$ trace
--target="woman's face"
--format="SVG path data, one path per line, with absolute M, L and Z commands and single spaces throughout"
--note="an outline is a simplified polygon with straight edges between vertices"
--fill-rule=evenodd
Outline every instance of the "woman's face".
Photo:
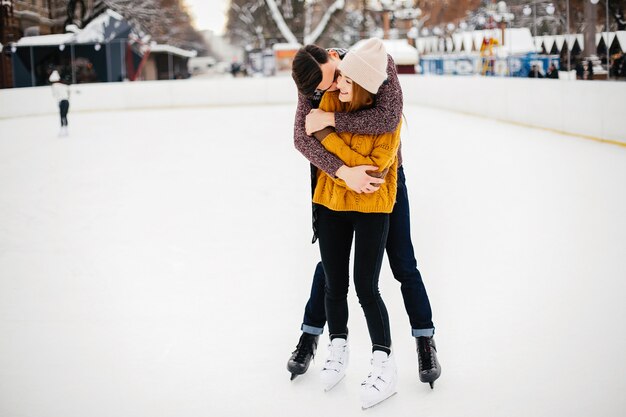
M 339 100 L 343 102 L 348 102 L 352 101 L 353 95 L 353 81 L 349 78 L 340 73 L 337 79 L 337 86 L 339 90 Z

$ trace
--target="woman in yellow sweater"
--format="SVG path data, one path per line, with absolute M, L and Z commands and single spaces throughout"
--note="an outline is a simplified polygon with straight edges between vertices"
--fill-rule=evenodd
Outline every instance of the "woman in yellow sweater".
M 379 168 L 376 176 L 384 176 L 385 181 L 376 192 L 369 194 L 353 192 L 341 179 L 332 177 L 320 170 L 313 198 L 318 213 L 317 226 L 321 256 L 326 277 L 326 291 L 325 304 L 330 336 L 329 355 L 320 376 L 327 390 L 331 389 L 344 377 L 349 357 L 347 340 L 349 269 L 350 255 L 353 238 L 355 242 L 354 267 L 354 283 L 358 298 L 365 315 L 372 344 L 372 371 L 361 386 L 362 407 L 367 408 L 382 401 L 396 392 L 397 371 L 391 350 L 391 338 L 388 314 L 378 289 L 378 280 L 388 231 L 389 219 L 396 197 L 397 154 L 400 141 L 400 124 L 394 132 L 377 135 L 367 135 L 325 130 L 314 134 L 325 148 L 337 156 L 348 166 L 371 165 Z M 331 112 L 356 111 L 373 105 L 377 91 L 386 78 L 387 55 L 381 40 L 371 38 L 357 50 L 348 52 L 338 67 L 337 91 L 324 93 L 319 109 Z

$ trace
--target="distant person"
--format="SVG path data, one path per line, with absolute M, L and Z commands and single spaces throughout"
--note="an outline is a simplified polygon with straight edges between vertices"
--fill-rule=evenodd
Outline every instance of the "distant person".
M 551 63 L 548 69 L 547 73 L 546 78 L 554 79 L 558 79 L 559 77 L 558 70 L 554 63 Z
M 587 60 L 589 61 L 586 61 L 585 74 L 585 79 L 589 80 L 593 80 L 594 78 L 593 62 L 591 60 Z
M 614 56 L 611 67 L 611 76 L 615 78 L 619 78 L 624 76 L 624 55 L 623 53 L 619 53 Z
M 544 78 L 536 64 L 533 64 L 528 74 L 528 78 Z
M 48 79 L 50 80 L 52 89 L 52 93 L 58 104 L 60 113 L 61 125 L 59 136 L 68 136 L 68 124 L 67 115 L 69 111 L 70 103 L 69 104 L 70 90 L 68 85 L 61 82 L 61 78 L 57 70 L 54 70 Z
M 626 56 L 623 54 L 622 53 L 620 60 L 619 58 L 619 63 L 617 73 L 618 71 L 618 77 L 623 78 L 625 78 L 626 76 Z
M 582 80 L 585 79 L 585 68 L 582 61 L 578 61 L 575 67 L 576 77 L 578 80 Z
M 230 71 L 233 77 L 237 77 L 241 70 L 241 64 L 237 62 L 233 62 L 231 65 L 231 67 Z

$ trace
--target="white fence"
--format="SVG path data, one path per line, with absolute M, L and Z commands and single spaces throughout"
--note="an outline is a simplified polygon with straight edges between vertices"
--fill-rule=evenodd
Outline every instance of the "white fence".
M 447 109 L 530 126 L 556 130 L 561 132 L 626 143 L 626 106 L 623 101 L 626 96 L 626 82 L 587 81 L 470 76 L 424 76 L 420 77 L 401 77 L 406 102 Z
M 525 125 L 556 130 L 567 133 L 626 143 L 626 124 L 624 98 L 626 94 L 626 82 L 584 81 L 487 77 L 431 76 L 400 75 L 406 103 L 437 107 Z M 225 78 L 166 81 L 83 84 L 72 86 L 71 112 L 201 106 L 284 104 L 295 103 L 297 96 L 294 84 L 290 77 L 273 77 L 269 78 Z M 53 114 L 57 110 L 49 87 L 28 88 L 0 90 L 0 118 Z

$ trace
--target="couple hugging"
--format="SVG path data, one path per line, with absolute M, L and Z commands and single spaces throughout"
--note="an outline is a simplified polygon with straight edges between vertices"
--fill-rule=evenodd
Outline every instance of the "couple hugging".
M 349 266 L 352 243 L 354 238 L 354 286 L 365 316 L 372 346 L 371 371 L 361 385 L 362 408 L 368 408 L 385 400 L 396 392 L 397 372 L 392 346 L 388 313 L 378 289 L 378 279 L 385 249 L 394 276 L 400 283 L 405 306 L 417 346 L 419 379 L 432 385 L 442 372 L 436 354 L 431 307 L 416 261 L 411 240 L 409 206 L 400 150 L 400 135 L 403 99 L 394 63 L 380 39 L 368 39 L 356 50 L 331 49 L 326 50 L 315 45 L 307 45 L 299 50 L 293 61 L 292 76 L 299 90 L 294 130 L 294 146 L 310 161 L 313 198 L 313 242 L 318 239 L 321 257 L 314 274 L 310 297 L 305 307 L 300 339 L 286 366 L 293 378 L 306 372 L 317 348 L 319 336 L 327 322 L 330 339 L 327 356 L 320 377 L 325 390 L 331 390 L 345 375 L 349 360 L 348 309 Z

